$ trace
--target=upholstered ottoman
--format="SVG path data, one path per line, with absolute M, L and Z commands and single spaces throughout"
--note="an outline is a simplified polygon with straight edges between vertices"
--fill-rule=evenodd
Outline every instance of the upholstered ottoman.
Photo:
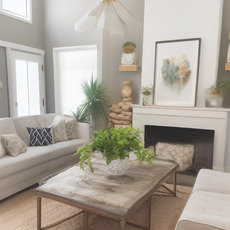
M 198 174 L 193 188 L 193 192 L 198 191 L 216 192 L 219 193 L 230 194 L 230 173 L 223 172 L 211 170 L 209 169 L 201 169 Z
M 226 194 L 216 193 L 210 192 L 196 191 L 190 197 L 188 201 L 176 226 L 176 230 L 230 230 L 230 194 Z

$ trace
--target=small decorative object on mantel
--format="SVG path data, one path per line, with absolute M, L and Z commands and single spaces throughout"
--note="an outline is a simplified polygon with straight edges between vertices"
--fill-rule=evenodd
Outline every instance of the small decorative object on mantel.
M 227 55 L 227 63 L 225 65 L 225 70 L 230 70 L 230 41 L 229 43 Z M 229 41 L 230 39 L 230 31 L 229 33 Z
M 83 170 L 85 166 L 88 166 L 92 173 L 94 171 L 91 160 L 94 154 L 100 154 L 105 159 L 107 166 L 111 163 L 116 160 L 121 160 L 120 163 L 127 158 L 129 158 L 131 154 L 135 154 L 137 159 L 141 162 L 147 162 L 151 165 L 154 155 L 153 150 L 149 150 L 144 148 L 141 142 L 140 134 L 141 136 L 141 131 L 132 127 L 128 127 L 124 129 L 122 128 L 115 128 L 103 129 L 95 131 L 92 139 L 91 140 L 90 144 L 86 144 L 79 148 L 78 148 L 77 152 L 80 160 L 78 164 Z M 115 164 L 119 167 L 117 169 L 114 164 L 111 168 L 116 171 L 115 172 L 108 171 L 109 175 L 122 175 L 125 171 L 121 166 L 120 164 Z
M 205 99 L 206 99 L 205 103 L 206 107 L 222 107 L 223 101 L 223 97 L 225 93 L 230 92 L 230 79 L 224 79 L 217 82 L 216 86 L 213 86 L 207 89 L 206 88 L 206 92 Z
M 108 119 L 109 123 L 109 127 L 122 128 L 126 128 L 126 127 L 131 125 L 132 117 L 132 93 L 131 82 L 129 81 L 123 81 L 123 86 L 121 91 L 122 101 L 117 104 L 113 104 L 110 108 L 109 118 Z
M 125 43 L 124 42 L 123 47 L 121 61 L 121 65 L 119 66 L 119 70 L 122 71 L 136 71 L 137 69 L 137 65 L 136 67 L 137 61 L 137 60 L 136 44 L 130 41 Z
M 142 87 L 142 93 L 141 91 L 142 95 L 142 104 L 145 106 L 151 106 L 152 100 L 151 102 L 152 90 L 152 86 L 148 87 Z

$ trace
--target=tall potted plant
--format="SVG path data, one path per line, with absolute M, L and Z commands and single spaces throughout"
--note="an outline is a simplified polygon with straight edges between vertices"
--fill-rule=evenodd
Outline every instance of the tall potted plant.
M 82 85 L 82 89 L 85 96 L 85 101 L 77 108 L 77 112 L 73 113 L 76 119 L 80 122 L 88 122 L 92 124 L 93 132 L 96 128 L 96 120 L 101 117 L 105 124 L 107 124 L 107 121 L 109 109 L 110 100 L 105 89 L 102 84 L 98 79 L 94 80 L 92 77 L 90 81 L 91 82 L 83 81 Z

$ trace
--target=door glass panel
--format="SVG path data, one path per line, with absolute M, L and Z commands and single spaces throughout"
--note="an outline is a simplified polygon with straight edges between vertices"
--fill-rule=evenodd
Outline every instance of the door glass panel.
M 29 113 L 28 92 L 27 89 L 28 89 L 27 76 L 27 62 L 22 60 L 16 60 L 16 88 L 17 104 L 18 116 L 22 116 L 30 114 Z
M 30 115 L 35 115 L 40 114 L 40 101 L 39 82 L 39 69 L 38 63 L 34 62 L 28 62 L 28 83 L 29 101 L 29 105 Z

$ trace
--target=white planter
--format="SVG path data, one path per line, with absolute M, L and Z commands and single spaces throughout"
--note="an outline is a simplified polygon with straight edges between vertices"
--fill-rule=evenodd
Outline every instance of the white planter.
M 126 159 L 117 159 L 110 162 L 112 163 L 108 164 L 108 174 L 110 175 L 117 176 L 121 175 L 125 175 L 128 168 L 128 158 L 124 158 Z
M 142 105 L 145 106 L 151 106 L 151 95 L 142 95 Z
M 212 89 L 208 89 L 210 88 L 206 89 L 205 96 L 205 106 L 208 107 L 222 107 L 223 103 L 223 96 L 218 94 L 214 94 L 212 93 Z

